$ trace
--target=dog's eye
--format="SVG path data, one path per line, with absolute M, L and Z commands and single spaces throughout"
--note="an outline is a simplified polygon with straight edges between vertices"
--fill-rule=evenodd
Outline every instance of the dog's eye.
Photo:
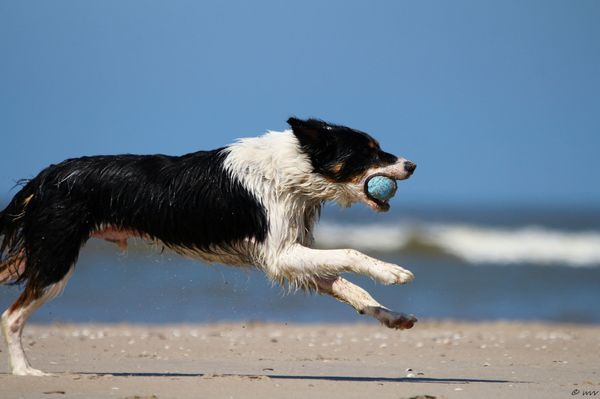
M 378 151 L 374 151 L 371 149 L 366 149 L 364 152 L 364 154 L 370 158 L 377 159 L 379 159 L 379 155 Z

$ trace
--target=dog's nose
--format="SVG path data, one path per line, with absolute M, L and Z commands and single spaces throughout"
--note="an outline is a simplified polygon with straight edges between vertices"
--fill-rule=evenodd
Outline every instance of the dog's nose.
M 405 161 L 404 166 L 405 171 L 406 171 L 411 174 L 413 173 L 417 166 L 416 164 L 410 161 Z

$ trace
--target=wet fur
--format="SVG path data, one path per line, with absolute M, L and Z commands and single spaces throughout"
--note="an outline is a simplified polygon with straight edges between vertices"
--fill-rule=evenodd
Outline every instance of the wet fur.
M 312 232 L 324 201 L 335 201 L 344 206 L 361 201 L 378 211 L 386 211 L 390 205 L 370 198 L 364 190 L 364 183 L 369 176 L 383 174 L 399 179 L 407 179 L 414 170 L 415 164 L 381 150 L 378 142 L 363 132 L 313 119 L 305 120 L 290 118 L 291 131 L 271 132 L 259 137 L 243 139 L 229 146 L 210 151 L 201 151 L 179 156 L 155 155 L 123 155 L 74 158 L 48 167 L 31 180 L 22 182 L 22 188 L 0 214 L 0 283 L 19 283 L 25 287 L 20 297 L 2 316 L 2 323 L 14 374 L 42 375 L 30 366 L 20 345 L 20 334 L 27 317 L 45 301 L 60 293 L 74 267 L 81 248 L 91 236 L 106 239 L 124 247 L 129 236 L 137 236 L 159 243 L 181 254 L 211 262 L 258 267 L 278 283 L 329 294 L 393 328 L 410 328 L 415 321 L 414 317 L 390 311 L 375 301 L 363 290 L 338 276 L 342 271 L 365 274 L 383 283 L 404 283 L 412 279 L 412 273 L 395 265 L 387 264 L 352 250 L 319 251 L 311 248 L 313 241 Z

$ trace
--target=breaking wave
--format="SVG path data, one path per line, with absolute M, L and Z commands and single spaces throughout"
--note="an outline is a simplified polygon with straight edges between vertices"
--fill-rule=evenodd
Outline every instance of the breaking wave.
M 536 227 L 502 228 L 457 224 L 423 224 L 400 226 L 381 224 L 359 225 L 336 224 L 324 222 L 316 229 L 316 241 L 319 246 L 328 248 L 339 247 L 348 247 L 370 251 L 425 253 L 457 257 L 467 262 L 477 264 L 487 263 L 500 264 L 510 264 L 523 263 L 580 267 L 600 266 L 600 231 L 582 231 L 578 232 Z

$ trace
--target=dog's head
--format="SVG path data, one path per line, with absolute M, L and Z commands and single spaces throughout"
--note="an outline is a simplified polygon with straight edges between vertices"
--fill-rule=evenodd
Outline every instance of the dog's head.
M 390 208 L 388 201 L 379 200 L 373 197 L 367 192 L 366 183 L 371 177 L 378 175 L 386 176 L 396 180 L 403 180 L 409 178 L 416 168 L 415 164 L 407 160 L 383 151 L 378 142 L 366 133 L 343 126 L 335 125 L 316 119 L 302 120 L 292 117 L 288 122 L 300 144 L 301 148 L 309 157 L 314 172 L 319 174 L 332 183 L 344 184 L 349 187 L 350 202 L 362 201 L 377 211 L 386 211 Z

